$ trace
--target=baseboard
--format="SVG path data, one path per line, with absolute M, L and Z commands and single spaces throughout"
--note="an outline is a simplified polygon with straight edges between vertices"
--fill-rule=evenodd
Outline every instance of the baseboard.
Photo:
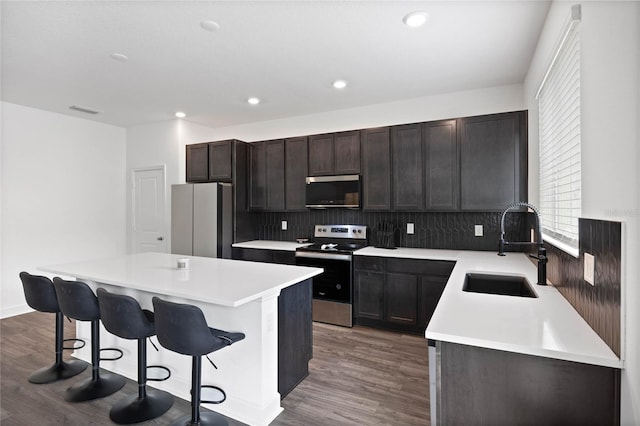
M 0 312 L 0 319 L 8 318 L 11 317 L 31 312 L 34 310 L 26 304 L 21 304 L 13 307 L 3 308 Z

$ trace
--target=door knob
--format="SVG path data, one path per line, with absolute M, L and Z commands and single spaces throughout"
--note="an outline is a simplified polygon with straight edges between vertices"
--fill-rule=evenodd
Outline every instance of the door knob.
M 163 241 L 163 237 L 161 236 L 156 239 L 159 241 Z

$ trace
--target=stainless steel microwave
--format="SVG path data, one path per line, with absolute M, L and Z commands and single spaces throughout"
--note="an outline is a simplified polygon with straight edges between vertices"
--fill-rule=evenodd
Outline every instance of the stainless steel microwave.
M 315 176 L 306 178 L 306 207 L 311 208 L 333 208 L 337 207 L 350 208 L 360 208 L 361 199 L 360 194 L 360 175 L 335 175 L 333 176 Z

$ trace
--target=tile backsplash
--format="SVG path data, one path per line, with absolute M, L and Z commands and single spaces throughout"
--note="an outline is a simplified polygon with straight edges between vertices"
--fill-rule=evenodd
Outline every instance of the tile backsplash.
M 427 213 L 409 212 L 405 213 L 395 212 L 368 212 L 360 210 L 338 209 L 329 209 L 325 210 L 311 210 L 304 212 L 273 212 L 259 213 L 259 239 L 269 240 L 292 241 L 300 237 L 312 238 L 314 224 L 352 224 L 369 226 L 370 244 L 376 244 L 376 226 L 382 222 L 392 223 L 395 229 L 395 244 L 400 247 L 419 248 L 450 249 L 497 251 L 500 229 L 500 212 L 431 212 Z M 505 216 L 506 239 L 513 241 L 521 241 L 529 238 L 527 213 L 511 212 Z M 483 237 L 476 237 L 474 233 L 475 225 L 483 225 Z M 406 234 L 407 223 L 414 223 L 414 235 Z M 287 230 L 283 231 L 280 226 L 283 220 L 287 220 Z
M 549 259 L 548 268 L 548 278 L 585 320 L 612 350 L 617 356 L 621 355 L 621 246 L 622 226 L 620 222 L 586 219 L 580 218 L 579 223 L 579 257 L 575 258 L 550 244 L 546 244 Z M 584 252 L 595 255 L 595 286 L 590 284 L 583 279 Z

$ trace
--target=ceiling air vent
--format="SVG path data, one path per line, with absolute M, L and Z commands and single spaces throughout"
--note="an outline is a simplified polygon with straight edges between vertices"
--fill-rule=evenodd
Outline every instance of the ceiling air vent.
M 73 105 L 69 107 L 69 109 L 85 113 L 94 115 L 100 113 L 100 111 L 92 110 L 88 108 L 75 105 Z

